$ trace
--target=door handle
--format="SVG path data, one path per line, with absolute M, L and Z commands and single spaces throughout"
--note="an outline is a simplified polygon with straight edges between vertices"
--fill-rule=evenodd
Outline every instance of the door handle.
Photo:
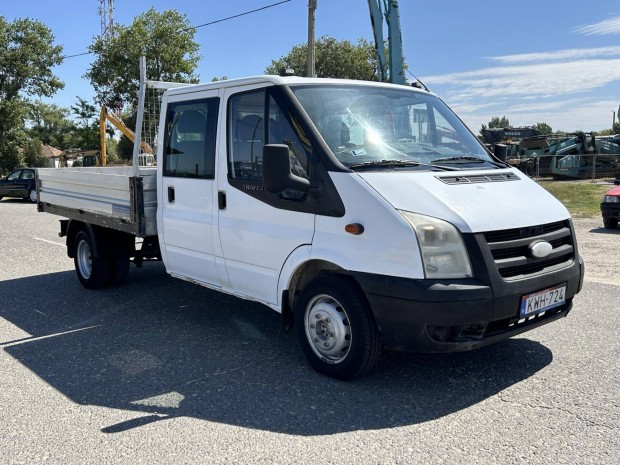
M 226 192 L 224 191 L 218 191 L 218 208 L 221 210 L 226 208 Z
M 168 186 L 167 192 L 168 194 L 168 201 L 169 203 L 173 203 L 175 200 L 175 191 L 174 186 Z

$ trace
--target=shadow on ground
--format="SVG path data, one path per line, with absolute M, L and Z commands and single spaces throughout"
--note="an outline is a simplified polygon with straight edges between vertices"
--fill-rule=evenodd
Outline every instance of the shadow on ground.
M 144 416 L 120 424 L 100 426 L 104 433 L 115 433 L 172 417 L 186 416 L 234 425 L 296 435 L 322 435 L 358 430 L 387 428 L 420 423 L 448 415 L 473 405 L 533 375 L 552 361 L 552 353 L 545 346 L 524 338 L 509 340 L 494 346 L 467 353 L 440 355 L 418 355 L 384 352 L 376 371 L 355 382 L 340 382 L 317 374 L 306 364 L 293 334 L 282 333 L 279 315 L 265 307 L 167 277 L 161 264 L 148 264 L 141 270 L 132 269 L 127 285 L 120 288 L 89 292 L 80 286 L 72 271 L 0 282 L 0 316 L 32 336 L 17 340 L 0 340 L 5 351 L 75 403 L 144 412 Z

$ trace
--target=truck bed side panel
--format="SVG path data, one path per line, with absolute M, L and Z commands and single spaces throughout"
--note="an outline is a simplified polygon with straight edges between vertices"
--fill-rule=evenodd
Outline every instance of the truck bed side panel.
M 39 210 L 89 222 L 133 233 L 138 236 L 156 235 L 156 211 L 157 207 L 156 186 L 156 168 L 141 169 L 138 178 L 133 177 L 133 167 L 100 167 L 53 169 L 41 169 L 37 170 L 39 197 Z

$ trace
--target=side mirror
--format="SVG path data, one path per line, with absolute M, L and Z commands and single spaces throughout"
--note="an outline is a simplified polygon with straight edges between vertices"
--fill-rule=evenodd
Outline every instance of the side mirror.
M 264 186 L 267 191 L 273 194 L 278 194 L 287 189 L 291 189 L 304 192 L 309 190 L 310 184 L 308 180 L 292 173 L 291 168 L 289 150 L 288 146 L 283 144 L 268 144 L 263 147 L 263 174 Z

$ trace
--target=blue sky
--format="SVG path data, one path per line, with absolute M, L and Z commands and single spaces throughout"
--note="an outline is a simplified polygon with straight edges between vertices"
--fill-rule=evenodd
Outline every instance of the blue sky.
M 613 113 L 620 106 L 620 2 L 616 0 L 522 0 L 515 2 L 445 0 L 441 1 L 399 0 L 404 53 L 411 72 L 448 103 L 475 132 L 493 116 L 506 116 L 514 126 L 546 122 L 557 130 L 600 130 L 611 126 Z M 292 0 L 283 4 L 248 15 L 197 29 L 195 38 L 201 45 L 201 60 L 198 71 L 201 80 L 207 82 L 216 76 L 239 77 L 263 73 L 271 61 L 285 55 L 293 46 L 307 41 L 307 0 Z M 100 31 L 99 0 L 0 0 L 0 14 L 8 21 L 27 17 L 41 21 L 53 31 L 56 44 L 63 46 L 65 55 L 82 54 Z M 193 25 L 199 25 L 272 4 L 279 0 L 114 0 L 114 22 L 129 25 L 135 16 L 153 7 L 159 11 L 174 9 L 186 14 Z M 327 35 L 342 40 L 372 39 L 367 0 L 319 0 L 316 15 L 316 36 Z M 77 96 L 90 99 L 93 95 L 89 82 L 83 78 L 93 57 L 88 55 L 68 59 L 54 71 L 65 83 L 65 88 L 50 100 L 65 107 L 74 104 Z

